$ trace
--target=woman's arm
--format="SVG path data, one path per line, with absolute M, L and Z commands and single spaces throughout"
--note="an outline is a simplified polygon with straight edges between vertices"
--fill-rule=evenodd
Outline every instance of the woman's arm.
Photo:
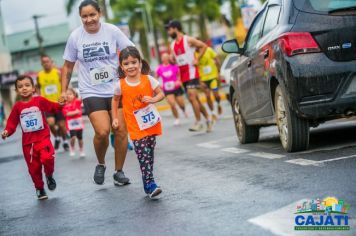
M 65 97 L 65 94 L 68 88 L 68 87 L 72 74 L 75 63 L 76 62 L 72 62 L 65 60 L 62 70 L 61 77 L 61 89 L 62 89 L 61 93 L 61 97 Z
M 118 113 L 118 108 L 121 96 L 117 95 L 114 95 L 112 98 L 111 106 L 112 108 L 112 125 L 114 129 L 115 129 L 119 128 Z

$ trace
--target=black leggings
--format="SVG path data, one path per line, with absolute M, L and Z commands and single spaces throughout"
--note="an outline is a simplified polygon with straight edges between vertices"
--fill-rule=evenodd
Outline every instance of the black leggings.
M 144 186 L 145 186 L 150 183 L 154 182 L 153 172 L 154 154 L 154 150 L 156 143 L 156 137 L 154 136 L 148 136 L 138 140 L 133 140 L 134 147 L 140 166 Z

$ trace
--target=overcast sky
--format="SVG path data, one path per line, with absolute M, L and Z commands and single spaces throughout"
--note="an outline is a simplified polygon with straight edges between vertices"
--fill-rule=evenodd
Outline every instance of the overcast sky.
M 6 35 L 12 33 L 25 30 L 34 29 L 34 22 L 32 18 L 33 15 L 43 15 L 43 17 L 39 19 L 39 25 L 40 27 L 57 24 L 65 22 L 69 22 L 71 29 L 80 23 L 77 11 L 77 7 L 74 8 L 73 13 L 68 18 L 65 10 L 65 0 L 0 0 L 1 7 L 4 23 Z

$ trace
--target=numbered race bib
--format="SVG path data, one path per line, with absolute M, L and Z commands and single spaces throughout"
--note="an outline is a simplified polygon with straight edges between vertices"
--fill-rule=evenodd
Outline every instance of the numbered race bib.
M 176 56 L 177 62 L 178 65 L 181 66 L 189 64 L 187 60 L 187 58 L 185 54 L 180 55 Z
M 47 85 L 44 90 L 46 95 L 48 95 L 57 94 L 58 92 L 57 85 Z
M 168 78 L 172 76 L 173 75 L 172 71 L 166 71 L 161 74 L 166 78 Z
M 43 123 L 42 114 L 38 107 L 34 107 L 36 106 L 28 108 L 27 108 L 22 111 L 20 115 L 20 122 L 22 129 L 24 133 L 38 131 L 38 130 L 42 130 L 44 127 Z
M 68 120 L 68 129 L 71 130 L 77 130 L 85 128 L 83 126 L 83 121 L 81 117 L 80 118 L 76 118 L 74 119 Z
M 211 66 L 204 66 L 203 69 L 203 73 L 206 75 L 210 74 L 212 71 L 212 70 Z
M 113 67 L 109 65 L 106 66 L 98 68 L 94 68 L 90 69 L 90 76 L 92 85 L 96 85 L 110 82 L 114 79 L 116 74 Z
M 160 116 L 156 108 L 153 104 L 150 104 L 144 108 L 134 111 L 134 115 L 140 129 L 140 130 L 144 130 L 154 126 L 155 125 L 161 120 Z
M 167 91 L 171 91 L 175 90 L 175 82 L 173 81 L 167 81 L 169 82 L 165 82 L 164 85 L 164 90 Z

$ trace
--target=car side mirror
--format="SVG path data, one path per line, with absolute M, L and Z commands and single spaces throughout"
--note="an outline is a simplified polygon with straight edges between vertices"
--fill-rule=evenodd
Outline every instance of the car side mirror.
M 242 49 L 240 48 L 236 39 L 230 39 L 232 40 L 228 40 L 224 42 L 222 46 L 222 50 L 227 53 L 236 53 L 240 54 L 242 53 Z

